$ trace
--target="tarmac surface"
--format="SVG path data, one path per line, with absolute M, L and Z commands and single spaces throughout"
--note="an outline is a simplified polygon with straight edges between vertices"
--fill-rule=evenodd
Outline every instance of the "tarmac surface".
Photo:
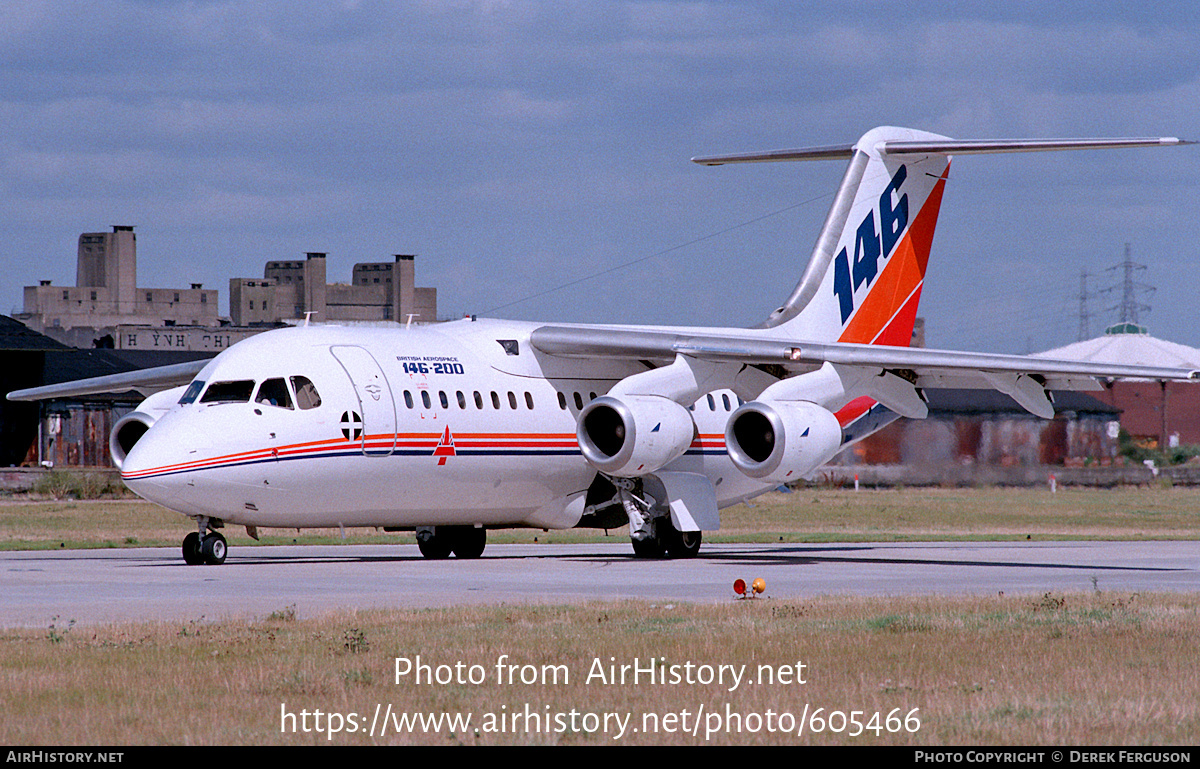
M 699 558 L 665 561 L 634 559 L 628 541 L 617 544 L 549 545 L 489 545 L 481 560 L 423 560 L 415 545 L 377 545 L 233 547 L 224 566 L 185 566 L 177 548 L 0 552 L 0 627 L 35 627 L 74 620 L 79 624 L 155 620 L 216 620 L 235 617 L 259 618 L 293 605 L 299 617 L 352 609 L 429 607 L 458 604 L 551 603 L 636 599 L 658 602 L 715 602 L 732 600 L 734 580 L 766 579 L 768 599 L 784 600 L 831 594 L 866 596 L 993 594 L 1041 594 L 1049 591 L 1200 592 L 1200 542 L 956 542 L 817 544 L 705 544 Z

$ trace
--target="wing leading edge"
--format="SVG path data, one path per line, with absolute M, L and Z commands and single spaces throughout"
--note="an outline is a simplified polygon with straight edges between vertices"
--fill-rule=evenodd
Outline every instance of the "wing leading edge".
M 57 398 L 65 398 L 106 393 L 115 393 L 135 390 L 145 395 L 189 383 L 211 359 L 203 359 L 194 361 L 62 383 L 12 391 L 6 396 L 9 401 L 32 401 Z
M 757 335 L 695 333 L 685 330 L 625 329 L 606 327 L 542 326 L 533 331 L 530 343 L 540 352 L 561 357 L 669 361 L 681 356 L 718 363 L 774 364 L 790 375 L 808 373 L 826 364 L 893 374 L 919 388 L 995 389 L 1010 395 L 1031 412 L 1046 417 L 1044 398 L 1035 396 L 1047 390 L 1102 391 L 1102 380 L 1139 379 L 1170 381 L 1200 381 L 1200 371 L 1165 367 L 1059 360 L 1036 357 L 835 342 L 818 343 Z

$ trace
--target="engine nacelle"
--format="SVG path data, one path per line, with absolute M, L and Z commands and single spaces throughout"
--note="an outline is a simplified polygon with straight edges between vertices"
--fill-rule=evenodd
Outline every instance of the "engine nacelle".
M 120 470 L 126 457 L 133 447 L 157 420 L 150 414 L 135 410 L 122 417 L 114 426 L 110 434 L 109 443 L 110 452 L 113 463 Z
M 756 402 L 745 403 L 731 415 L 725 431 L 727 449 L 734 464 L 748 476 L 777 483 L 785 483 L 805 476 L 833 457 L 841 447 L 842 435 L 841 426 L 833 413 L 813 403 L 797 401 Z
M 115 424 L 110 433 L 109 442 L 110 453 L 114 464 L 118 469 L 122 468 L 125 459 L 133 447 L 161 416 L 176 407 L 180 397 L 187 387 L 177 387 L 155 393 L 146 398 L 135 410 L 125 415 Z
M 598 470 L 612 476 L 633 477 L 654 472 L 682 455 L 695 438 L 696 428 L 688 409 L 664 396 L 628 395 L 620 397 L 602 396 L 592 401 L 581 411 L 577 427 L 577 439 L 585 458 Z

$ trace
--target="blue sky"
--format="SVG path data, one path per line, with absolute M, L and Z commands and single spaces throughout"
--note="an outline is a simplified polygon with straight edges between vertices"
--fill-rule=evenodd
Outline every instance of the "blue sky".
M 1200 139 L 1200 11 L 1191 3 L 993 3 L 651 2 L 219 2 L 35 0 L 0 7 L 0 262 L 6 273 L 0 313 L 21 309 L 21 287 L 46 279 L 73 285 L 77 234 L 126 223 L 138 227 L 140 286 L 215 286 L 225 308 L 230 277 L 259 277 L 265 262 L 325 250 L 331 280 L 348 281 L 352 264 L 415 252 L 419 285 L 437 285 L 442 315 L 473 313 L 536 320 L 752 326 L 789 294 L 802 270 L 843 169 L 840 163 L 704 167 L 687 162 L 692 155 L 850 142 L 876 124 L 906 125 L 962 138 L 1163 135 Z M 1157 336 L 1200 347 L 1195 300 L 1200 252 L 1200 146 L 1173 149 L 959 158 L 951 171 L 922 304 L 930 346 L 1008 352 L 1045 349 L 1077 338 L 1079 271 L 1088 269 L 1092 288 L 1115 283 L 1126 241 L 1156 291 L 1146 323 Z M 1092 333 L 1100 332 L 1118 295 L 1091 299 Z

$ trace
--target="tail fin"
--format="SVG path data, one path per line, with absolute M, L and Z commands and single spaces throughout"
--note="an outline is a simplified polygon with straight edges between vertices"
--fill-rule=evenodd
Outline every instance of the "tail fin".
M 961 141 L 912 129 L 881 127 L 868 132 L 853 145 L 695 158 L 694 162 L 712 166 L 726 163 L 849 158 L 849 165 L 804 273 L 785 305 L 774 311 L 760 327 L 784 329 L 802 339 L 907 346 L 910 342 L 933 237 L 952 154 L 970 154 L 1186 144 L 1175 138 Z

